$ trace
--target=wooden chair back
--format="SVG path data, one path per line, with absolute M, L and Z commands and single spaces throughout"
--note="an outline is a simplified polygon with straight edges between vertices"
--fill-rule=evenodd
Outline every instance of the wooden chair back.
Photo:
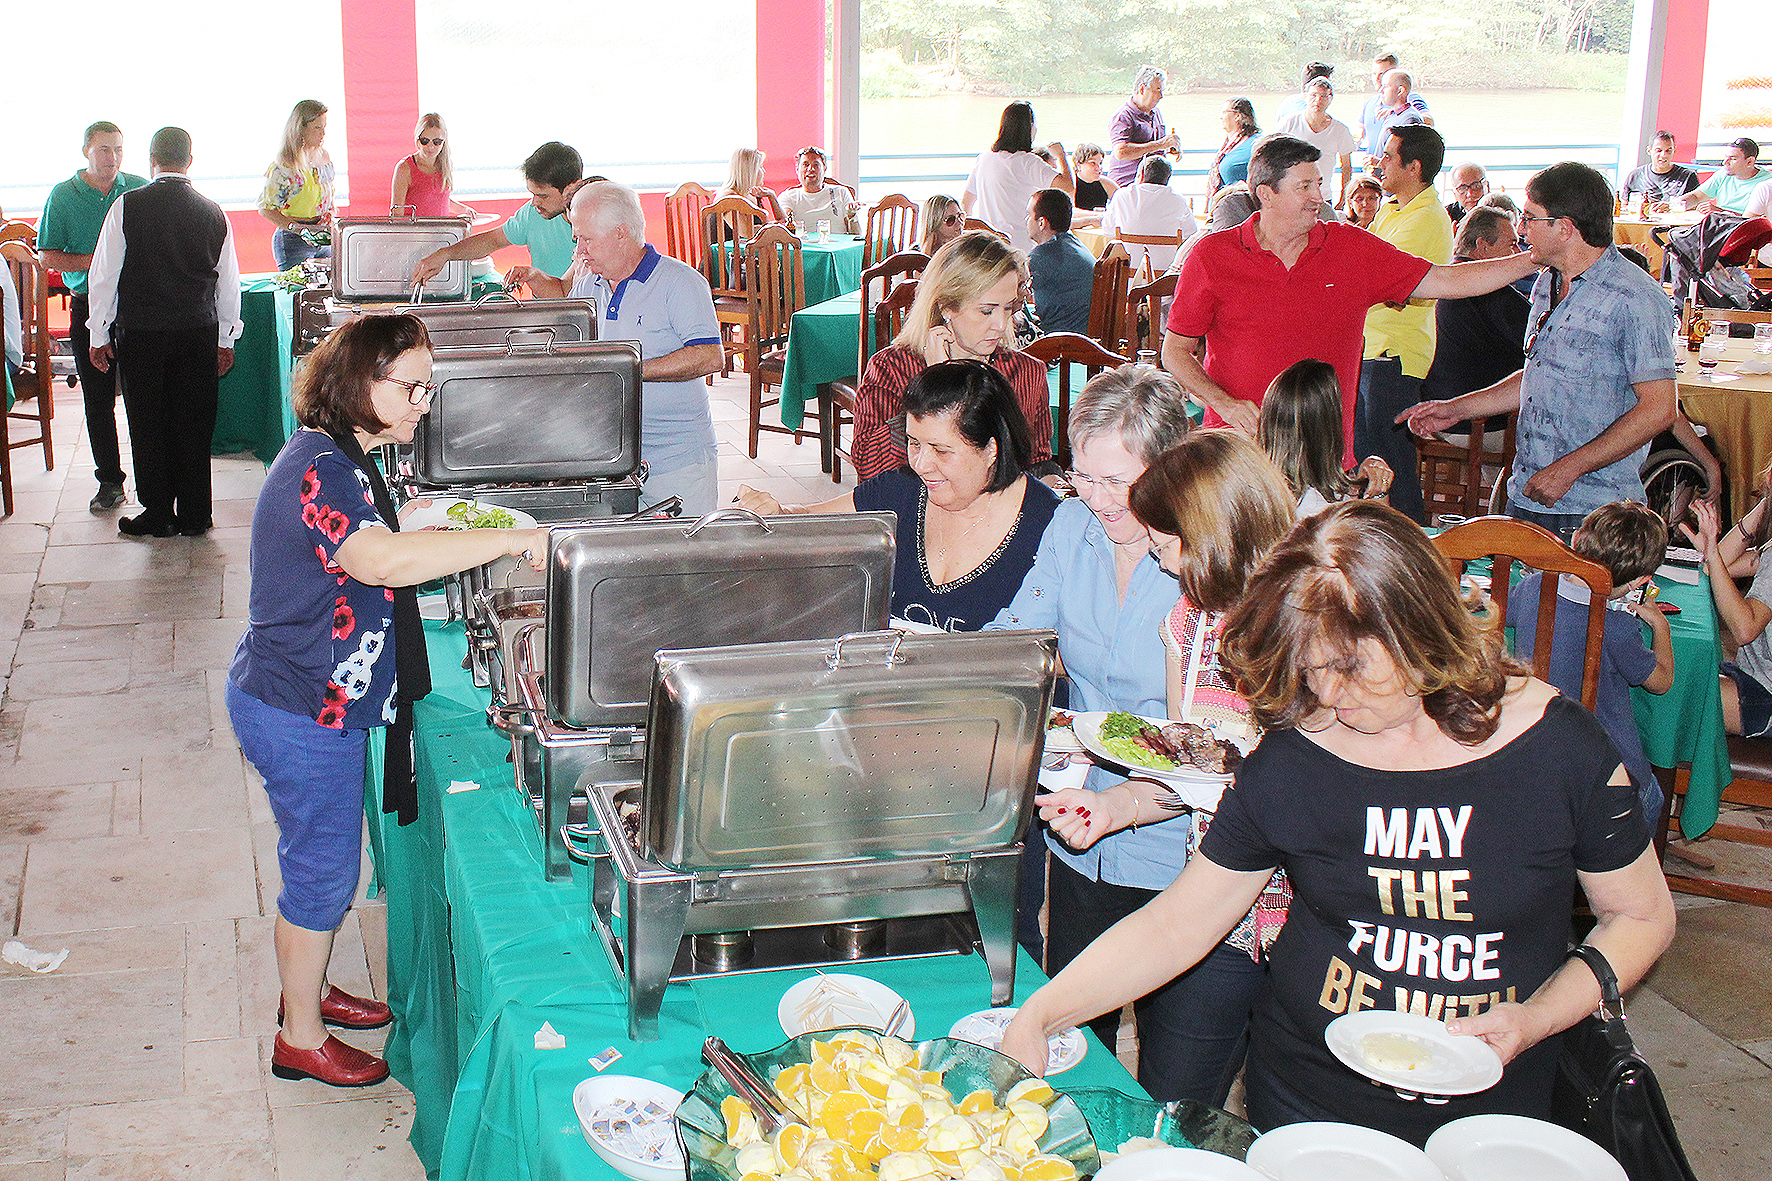
M 1057 385 L 1058 407 L 1053 417 L 1054 433 L 1052 448 L 1054 457 L 1064 468 L 1069 466 L 1068 420 L 1072 398 L 1072 366 L 1083 366 L 1087 378 L 1092 378 L 1104 370 L 1126 364 L 1126 358 L 1104 348 L 1091 337 L 1075 333 L 1059 332 L 1042 335 L 1030 343 L 1023 351 L 1048 365 L 1057 367 Z
M 893 254 L 861 273 L 859 294 L 861 303 L 858 321 L 858 355 L 856 376 L 820 386 L 821 461 L 836 483 L 842 480 L 842 461 L 854 459 L 842 443 L 842 427 L 853 422 L 860 381 L 873 354 L 895 337 L 915 296 L 919 277 L 928 264 L 928 256 L 914 249 Z
M 703 213 L 714 197 L 714 192 L 694 182 L 685 182 L 665 198 L 664 204 L 666 227 L 667 254 L 701 270 L 706 251 L 706 237 L 703 231 Z
M 927 266 L 929 258 L 919 251 L 912 249 L 895 253 L 863 271 L 860 281 L 861 325 L 873 324 L 875 310 L 886 297 L 906 281 L 911 281 L 913 294 L 916 280 Z M 863 330 L 860 334 L 857 371 L 857 381 L 874 353 L 890 340 L 890 335 L 883 340 Z
M 1112 241 L 1095 264 L 1087 335 L 1109 350 L 1125 356 L 1126 338 L 1124 323 L 1128 293 L 1131 286 L 1132 270 L 1129 256 L 1124 245 Z
M 1007 235 L 984 221 L 969 217 L 963 221 L 963 232 L 970 231 L 982 231 L 990 233 L 1006 242 L 1010 240 Z
M 15 405 L 0 418 L 0 458 L 4 463 L 3 479 L 0 483 L 0 506 L 8 516 L 13 511 L 11 452 L 34 446 L 42 446 L 46 471 L 54 470 L 52 426 L 54 414 L 54 377 L 51 361 L 51 338 L 48 321 L 48 275 L 30 246 L 35 242 L 35 235 L 14 237 L 3 257 L 19 299 L 21 366 L 11 377 Z M 10 423 L 31 420 L 37 425 L 35 435 L 20 439 L 11 438 Z
M 1720 321 L 1734 323 L 1759 324 L 1772 323 L 1772 311 L 1753 311 L 1738 309 L 1708 308 L 1702 309 L 1702 315 L 1713 323 Z
M 1146 283 L 1132 286 L 1128 291 L 1125 323 L 1125 335 L 1129 345 L 1128 356 L 1135 360 L 1140 351 L 1154 351 L 1160 355 L 1166 326 L 1166 303 L 1174 297 L 1178 275 L 1166 273 Z
M 803 248 L 799 239 L 781 224 L 764 226 L 744 247 L 745 288 L 752 310 L 747 334 L 747 354 L 753 358 L 775 350 L 785 349 L 789 325 L 793 314 L 805 306 Z
M 708 279 L 714 298 L 732 297 L 745 298 L 742 245 L 752 239 L 761 225 L 766 224 L 767 217 L 762 209 L 745 198 L 733 195 L 707 204 L 702 213 L 704 261 L 703 270 Z
M 862 265 L 864 270 L 892 255 L 912 250 L 916 247 L 920 206 L 901 194 L 893 193 L 884 197 L 869 210 L 865 228 Z
M 1744 269 L 1749 279 L 1759 291 L 1772 291 L 1772 267 L 1765 267 L 1749 266 Z
M 1555 613 L 1560 605 L 1573 610 L 1575 605 L 1558 601 L 1556 574 L 1572 576 L 1586 585 L 1590 598 L 1586 614 L 1581 701 L 1590 712 L 1596 705 L 1607 599 L 1612 589 L 1611 575 L 1605 567 L 1580 557 L 1553 534 L 1539 526 L 1503 516 L 1486 516 L 1455 526 L 1433 539 L 1454 579 L 1462 575 L 1466 562 L 1490 559 L 1491 599 L 1497 614 L 1496 627 L 1507 627 L 1507 603 L 1514 562 L 1546 573 L 1540 591 L 1531 661 L 1536 676 L 1549 682 L 1551 653 L 1555 630 Z
M 1440 439 L 1414 439 L 1418 460 L 1418 473 L 1426 512 L 1430 520 L 1438 514 L 1449 513 L 1469 517 L 1481 516 L 1487 512 L 1497 483 L 1510 467 L 1514 454 L 1518 412 L 1510 412 L 1501 431 L 1486 431 L 1483 419 L 1470 423 L 1471 431 L 1466 444 L 1451 443 Z M 1499 451 L 1492 448 L 1499 439 Z
M 1126 246 L 1136 271 L 1143 282 L 1147 282 L 1156 275 L 1151 259 L 1150 248 L 1157 247 L 1179 249 L 1184 239 L 1179 227 L 1174 235 L 1159 235 L 1135 234 L 1120 230 L 1115 231 L 1114 240 Z

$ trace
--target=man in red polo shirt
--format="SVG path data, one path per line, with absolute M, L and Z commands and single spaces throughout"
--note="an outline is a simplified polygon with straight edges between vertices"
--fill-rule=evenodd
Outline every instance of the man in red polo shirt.
M 1335 366 L 1343 394 L 1344 458 L 1353 462 L 1352 433 L 1366 314 L 1377 303 L 1401 304 L 1410 299 L 1463 298 L 1488 293 L 1535 270 L 1525 251 L 1498 259 L 1442 265 L 1429 264 L 1350 224 L 1317 220 L 1322 200 L 1318 148 L 1294 137 L 1275 135 L 1263 139 L 1252 155 L 1248 180 L 1259 210 L 1238 227 L 1208 234 L 1195 245 L 1182 266 L 1163 348 L 1163 364 L 1205 410 L 1204 426 L 1228 425 L 1253 436 L 1265 390 L 1277 374 L 1300 359 L 1315 358 Z M 1203 340 L 1206 346 L 1203 364 L 1196 355 Z

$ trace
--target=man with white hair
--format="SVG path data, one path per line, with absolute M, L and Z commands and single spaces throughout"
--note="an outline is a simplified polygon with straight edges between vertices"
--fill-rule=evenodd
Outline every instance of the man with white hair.
M 563 281 L 534 275 L 530 286 L 538 298 L 566 295 L 593 301 L 601 316 L 600 339 L 637 341 L 642 361 L 641 455 L 648 467 L 642 502 L 651 505 L 674 495 L 681 498 L 684 516 L 699 516 L 716 508 L 718 488 L 717 451 L 706 387 L 702 379 L 722 369 L 720 335 L 708 282 L 694 267 L 660 253 L 646 241 L 646 221 L 635 190 L 611 181 L 585 183 L 572 198 L 567 214 L 576 242 L 573 265 Z
M 1158 67 L 1148 64 L 1141 67 L 1136 76 L 1132 95 L 1111 122 L 1108 136 L 1111 149 L 1110 158 L 1104 173 L 1116 186 L 1132 183 L 1143 158 L 1152 154 L 1178 151 L 1178 138 L 1167 131 L 1163 118 L 1157 108 L 1163 96 L 1166 73 Z
M 1365 136 L 1364 151 L 1374 159 L 1382 155 L 1390 133 L 1395 127 L 1412 124 L 1433 125 L 1433 120 L 1426 107 L 1413 93 L 1413 80 L 1409 74 L 1399 69 L 1393 69 L 1384 75 L 1376 103 L 1368 105 L 1364 126 Z
M 1473 162 L 1468 161 L 1458 165 L 1452 172 L 1455 198 L 1444 207 L 1455 226 L 1461 223 L 1467 214 L 1476 208 L 1490 192 L 1483 166 Z

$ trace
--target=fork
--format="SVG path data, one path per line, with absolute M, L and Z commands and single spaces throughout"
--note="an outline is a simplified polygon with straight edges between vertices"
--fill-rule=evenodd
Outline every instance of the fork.
M 1191 812 L 1193 807 L 1179 796 L 1172 788 L 1161 788 L 1153 797 L 1155 803 L 1164 810 L 1178 813 Z

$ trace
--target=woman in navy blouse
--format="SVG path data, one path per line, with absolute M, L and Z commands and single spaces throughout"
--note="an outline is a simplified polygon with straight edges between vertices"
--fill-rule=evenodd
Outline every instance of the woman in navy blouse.
M 310 356 L 296 378 L 292 401 L 300 426 L 271 465 L 256 505 L 251 536 L 250 622 L 232 663 L 225 698 L 242 750 L 263 778 L 279 830 L 280 891 L 274 943 L 283 993 L 271 1070 L 282 1079 L 311 1077 L 335 1086 L 365 1086 L 387 1077 L 384 1061 L 328 1035 L 325 1025 L 373 1029 L 392 1020 L 387 1005 L 326 986 L 326 972 L 334 936 L 357 891 L 368 731 L 388 725 L 384 810 L 415 816 L 411 771 L 411 703 L 429 691 L 428 661 L 413 588 L 423 582 L 509 555 L 543 555 L 547 534 L 540 530 L 401 531 L 382 476 L 364 452 L 385 443 L 409 443 L 433 393 L 430 343 L 424 324 L 413 316 L 367 316 L 339 328 Z

